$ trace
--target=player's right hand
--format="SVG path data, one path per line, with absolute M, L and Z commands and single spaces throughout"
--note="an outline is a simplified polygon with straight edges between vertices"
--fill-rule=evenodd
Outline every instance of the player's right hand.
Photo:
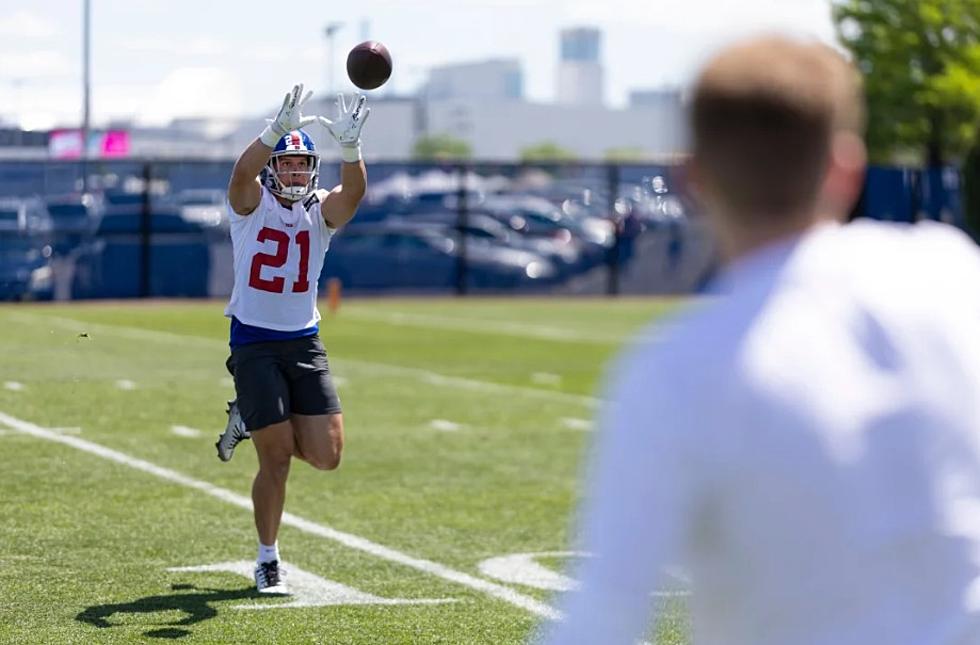
M 303 97 L 303 84 L 296 84 L 285 96 L 281 107 L 276 117 L 268 123 L 260 136 L 261 143 L 273 149 L 282 136 L 291 131 L 302 128 L 316 121 L 316 117 L 302 117 L 302 106 L 312 97 L 312 91 L 308 91 Z

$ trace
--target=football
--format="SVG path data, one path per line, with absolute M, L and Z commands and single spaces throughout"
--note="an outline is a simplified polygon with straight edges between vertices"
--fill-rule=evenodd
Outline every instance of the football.
M 390 54 L 387 49 L 382 43 L 374 41 L 365 41 L 352 48 L 347 57 L 347 72 L 352 83 L 360 89 L 369 90 L 378 88 L 386 82 L 392 73 L 392 62 Z

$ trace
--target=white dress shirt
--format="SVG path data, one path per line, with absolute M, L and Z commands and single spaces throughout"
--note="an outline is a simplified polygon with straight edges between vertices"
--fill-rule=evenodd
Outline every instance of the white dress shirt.
M 678 564 L 690 578 L 694 643 L 705 645 L 963 645 L 980 643 L 980 255 L 971 240 L 951 227 L 932 223 L 911 226 L 861 222 L 845 226 L 823 225 L 799 239 L 766 248 L 732 265 L 717 282 L 717 293 L 626 351 L 611 373 L 608 401 L 601 417 L 580 524 L 581 547 L 595 556 L 581 561 L 575 575 L 583 587 L 563 597 L 564 621 L 545 627 L 545 643 L 604 645 L 634 643 L 648 632 L 654 604 L 650 594 L 664 583 L 664 568 Z

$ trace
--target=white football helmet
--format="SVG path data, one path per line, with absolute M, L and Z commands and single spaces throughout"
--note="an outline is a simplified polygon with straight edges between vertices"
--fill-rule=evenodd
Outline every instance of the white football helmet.
M 262 171 L 261 181 L 270 192 L 291 201 L 297 201 L 313 193 L 317 188 L 319 168 L 319 157 L 312 139 L 302 130 L 289 131 L 279 139 L 266 166 Z M 286 156 L 303 156 L 309 159 L 308 169 L 302 173 L 308 175 L 308 181 L 303 185 L 284 185 L 279 176 L 279 160 Z

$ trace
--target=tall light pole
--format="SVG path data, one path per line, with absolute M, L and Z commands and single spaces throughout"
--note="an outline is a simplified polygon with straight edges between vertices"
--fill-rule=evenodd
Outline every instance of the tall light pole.
M 83 103 L 81 135 L 81 156 L 82 190 L 84 194 L 88 189 L 88 170 L 87 166 L 88 156 L 88 144 L 90 125 L 90 17 L 90 0 L 83 0 Z
M 337 31 L 343 26 L 343 22 L 329 22 L 324 29 L 324 33 L 327 40 L 328 50 L 328 82 L 326 94 L 328 97 L 333 95 L 335 90 L 334 62 L 334 37 Z

